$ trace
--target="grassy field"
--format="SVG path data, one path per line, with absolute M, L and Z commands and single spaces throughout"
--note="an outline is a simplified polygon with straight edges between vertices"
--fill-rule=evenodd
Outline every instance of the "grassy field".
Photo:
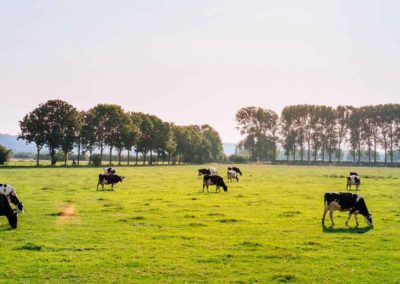
M 127 177 L 123 183 L 116 186 L 114 190 L 96 191 L 97 175 L 102 169 L 84 168 L 0 169 L 0 182 L 13 184 L 25 206 L 25 213 L 19 216 L 18 230 L 10 230 L 5 217 L 0 217 L 0 282 L 42 283 L 87 282 L 146 283 L 272 283 L 277 282 L 312 283 L 400 283 L 400 187 L 400 169 L 378 168 L 356 168 L 362 178 L 361 195 L 365 197 L 369 211 L 373 213 L 375 228 L 369 229 L 362 217 L 359 228 L 345 228 L 346 212 L 335 212 L 336 228 L 322 229 L 321 222 L 323 207 L 323 195 L 325 191 L 345 191 L 345 174 L 354 169 L 330 167 L 258 166 L 241 166 L 244 174 L 239 183 L 228 184 L 229 192 L 214 193 L 215 188 L 211 188 L 210 193 L 202 193 L 202 180 L 197 177 L 197 166 L 119 168 L 118 173 Z M 225 172 L 226 165 L 216 165 L 220 172 Z M 353 218 L 349 225 L 356 226 Z

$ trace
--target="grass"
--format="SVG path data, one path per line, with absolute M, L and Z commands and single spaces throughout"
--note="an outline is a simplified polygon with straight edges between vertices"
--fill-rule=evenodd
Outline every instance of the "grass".
M 18 230 L 10 230 L 5 217 L 0 216 L 0 282 L 27 283 L 110 283 L 283 283 L 399 283 L 400 259 L 400 240 L 398 236 L 400 227 L 399 184 L 400 168 L 358 168 L 359 175 L 372 177 L 362 181 L 360 194 L 365 197 L 368 208 L 373 214 L 375 227 L 371 230 L 360 218 L 360 227 L 356 229 L 354 218 L 350 222 L 351 228 L 345 228 L 346 212 L 335 212 L 336 228 L 322 228 L 323 193 L 327 191 L 345 191 L 345 177 L 352 168 L 330 167 L 261 166 L 247 165 L 242 167 L 244 174 L 239 183 L 228 183 L 229 192 L 215 193 L 213 186 L 208 194 L 201 191 L 202 180 L 197 177 L 197 166 L 151 167 L 119 168 L 119 174 L 126 176 L 124 182 L 115 186 L 115 190 L 96 191 L 97 176 L 101 168 L 0 168 L 0 182 L 13 184 L 25 206 L 25 213 L 19 216 Z M 220 172 L 225 173 L 226 165 L 216 165 Z

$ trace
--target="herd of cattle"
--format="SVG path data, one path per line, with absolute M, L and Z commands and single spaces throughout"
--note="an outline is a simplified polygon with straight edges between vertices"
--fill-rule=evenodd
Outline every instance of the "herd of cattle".
M 367 208 L 364 198 L 356 194 L 345 192 L 327 192 L 324 196 L 324 211 L 321 225 L 325 226 L 325 218 L 328 211 L 330 212 L 330 219 L 333 227 L 335 224 L 333 218 L 333 214 L 335 210 L 344 211 L 350 211 L 347 219 L 344 225 L 348 226 L 348 222 L 354 214 L 357 226 L 359 225 L 357 215 L 360 214 L 364 217 L 367 224 L 372 227 L 373 226 L 372 217 Z M 17 215 L 24 212 L 23 203 L 19 201 L 14 187 L 8 184 L 0 184 L 0 216 L 4 216 L 8 219 L 9 225 L 13 228 L 17 228 Z M 225 184 L 223 177 L 219 176 L 216 167 L 203 168 L 198 170 L 198 176 L 203 176 L 203 193 L 205 188 L 208 190 L 210 185 L 216 185 L 216 192 L 218 192 L 221 186 L 226 193 L 229 187 Z M 123 181 L 124 177 L 117 175 L 114 168 L 104 168 L 104 173 L 98 176 L 97 191 L 100 184 L 104 190 L 104 185 L 111 185 L 111 189 L 116 184 Z M 346 189 L 351 191 L 351 186 L 355 185 L 357 192 L 361 183 L 359 175 L 355 172 L 351 172 L 347 178 Z M 228 181 L 233 182 L 234 180 L 239 181 L 238 175 L 242 176 L 241 170 L 236 167 L 228 167 L 227 172 L 227 177 Z M 15 205 L 15 209 L 11 208 L 11 203 Z

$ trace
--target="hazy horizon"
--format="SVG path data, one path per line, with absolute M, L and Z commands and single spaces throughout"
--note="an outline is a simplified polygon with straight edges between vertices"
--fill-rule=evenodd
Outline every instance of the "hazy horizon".
M 18 122 L 24 115 L 49 99 L 63 99 L 82 111 L 101 103 L 119 104 L 127 111 L 139 111 L 153 114 L 163 119 L 180 125 L 197 124 L 209 124 L 219 132 L 223 142 L 237 143 L 241 136 L 235 128 L 234 115 L 241 107 L 253 105 L 271 109 L 279 113 L 284 106 L 303 103 L 336 106 L 341 104 L 357 106 L 386 103 L 400 103 L 400 86 L 397 81 L 400 73 L 400 1 L 317 1 L 247 1 L 245 6 L 243 1 L 112 1 L 57 2 L 47 1 L 8 1 L 0 4 L 0 62 L 0 93 L 3 103 L 0 133 L 19 134 Z

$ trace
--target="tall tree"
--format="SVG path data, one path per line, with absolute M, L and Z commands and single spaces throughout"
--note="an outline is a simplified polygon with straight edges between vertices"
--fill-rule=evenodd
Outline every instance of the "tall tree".
M 35 143 L 37 151 L 36 160 L 36 165 L 39 166 L 39 158 L 41 149 L 45 146 L 46 140 L 44 134 L 45 125 L 45 121 L 42 119 L 45 115 L 42 108 L 35 108 L 33 111 L 25 115 L 23 119 L 19 122 L 20 126 L 21 134 L 18 135 L 18 139 L 25 140 L 27 144 L 31 143 Z

